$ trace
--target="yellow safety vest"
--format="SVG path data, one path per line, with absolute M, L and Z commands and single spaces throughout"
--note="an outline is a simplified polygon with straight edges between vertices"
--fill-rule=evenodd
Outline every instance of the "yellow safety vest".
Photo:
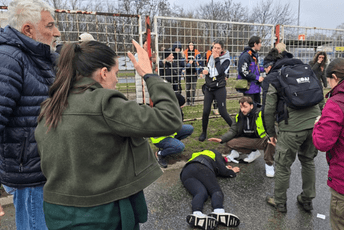
M 158 143 L 164 139 L 168 137 L 174 138 L 177 134 L 178 133 L 175 133 L 169 136 L 155 137 L 157 138 L 152 137 L 150 138 L 153 144 L 157 144 Z
M 258 114 L 258 115 L 255 121 L 256 125 L 256 130 L 260 138 L 264 138 L 266 135 L 266 134 L 263 123 L 262 117 L 261 116 L 262 112 L 261 110 Z M 238 123 L 239 112 L 236 116 L 236 122 Z
M 191 158 L 188 161 L 188 162 L 191 161 L 197 157 L 201 155 L 205 155 L 209 157 L 215 161 L 215 156 L 217 155 L 213 152 L 209 150 L 203 150 L 205 151 L 193 153 Z

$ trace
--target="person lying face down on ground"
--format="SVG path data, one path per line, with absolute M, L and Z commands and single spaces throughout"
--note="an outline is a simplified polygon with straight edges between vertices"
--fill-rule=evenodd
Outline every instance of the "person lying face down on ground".
M 225 177 L 234 178 L 240 170 L 239 167 L 231 167 L 230 165 L 226 165 L 226 161 L 217 150 L 203 150 L 205 151 L 193 153 L 191 158 L 188 161 L 182 170 L 180 177 L 183 184 L 193 197 L 192 202 L 192 214 L 188 215 L 186 219 L 188 224 L 194 227 L 198 227 L 204 229 L 214 229 L 219 224 L 229 227 L 237 227 L 240 223 L 239 218 L 233 214 L 224 212 L 225 210 L 223 206 L 224 196 L 216 177 L 218 176 Z M 208 198 L 209 195 L 211 198 L 211 203 L 214 211 L 208 215 L 202 213 L 204 203 Z

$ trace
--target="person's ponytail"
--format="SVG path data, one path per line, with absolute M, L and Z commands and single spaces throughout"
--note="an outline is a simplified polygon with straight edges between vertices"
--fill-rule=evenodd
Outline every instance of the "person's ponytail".
M 78 54 L 82 52 L 80 46 L 76 43 L 66 43 L 61 52 L 57 66 L 58 68 L 55 80 L 50 89 L 48 94 L 49 98 L 41 104 L 42 110 L 38 118 L 38 122 L 40 122 L 44 116 L 46 119 L 45 125 L 48 126 L 48 132 L 52 127 L 55 129 L 62 115 L 62 113 L 68 105 L 68 98 L 69 92 L 73 84 L 77 77 L 77 72 L 74 67 L 75 59 L 78 58 Z
M 52 128 L 56 128 L 59 121 L 60 121 L 62 114 L 68 105 L 68 97 L 72 87 L 79 88 L 81 89 L 76 93 L 81 93 L 88 89 L 92 85 L 96 83 L 96 81 L 93 83 L 76 87 L 74 83 L 84 77 L 88 77 L 92 78 L 93 73 L 98 69 L 105 67 L 110 71 L 116 64 L 116 53 L 111 48 L 106 45 L 96 41 L 87 41 L 80 44 L 74 43 L 68 43 L 63 46 L 58 62 L 57 68 L 58 68 L 55 80 L 50 89 L 48 94 L 49 98 L 41 104 L 42 110 L 38 118 L 39 123 L 45 116 L 45 125 L 48 126 L 48 131 Z

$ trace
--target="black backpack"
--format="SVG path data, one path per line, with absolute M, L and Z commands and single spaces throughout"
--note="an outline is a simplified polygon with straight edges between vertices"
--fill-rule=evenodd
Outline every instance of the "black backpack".
M 307 64 L 297 64 L 293 65 L 283 66 L 279 71 L 277 78 L 280 84 L 281 89 L 278 89 L 279 93 L 283 98 L 286 106 L 295 109 L 302 109 L 316 105 L 324 99 L 322 86 L 320 82 L 309 65 Z M 286 123 L 287 125 L 287 118 Z

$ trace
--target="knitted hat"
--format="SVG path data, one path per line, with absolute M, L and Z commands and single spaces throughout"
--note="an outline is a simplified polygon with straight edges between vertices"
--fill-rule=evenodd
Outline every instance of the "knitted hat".
M 79 42 L 81 42 L 95 40 L 93 36 L 90 34 L 86 32 L 84 33 L 82 33 L 79 37 Z

